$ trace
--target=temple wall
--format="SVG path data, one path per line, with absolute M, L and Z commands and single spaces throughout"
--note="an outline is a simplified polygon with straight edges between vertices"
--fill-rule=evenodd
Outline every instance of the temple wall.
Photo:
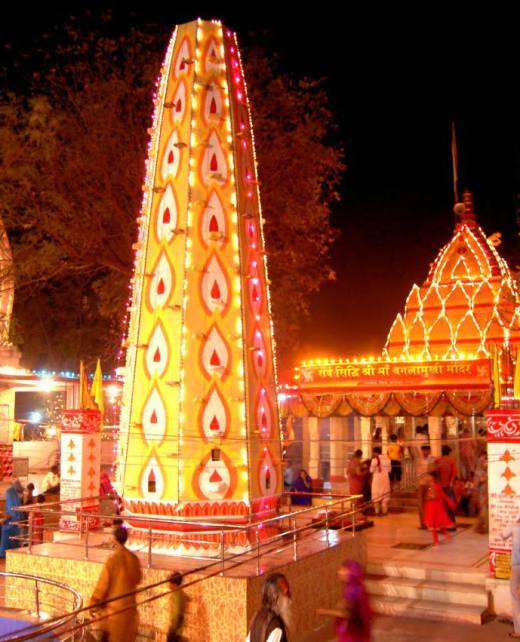
M 188 601 L 184 634 L 187 639 L 211 642 L 243 642 L 247 634 L 248 625 L 259 604 L 263 576 L 236 578 L 215 576 L 185 589 Z M 362 533 L 353 538 L 345 539 L 334 546 L 309 556 L 290 562 L 275 569 L 288 577 L 293 597 L 295 630 L 293 638 L 295 642 L 308 632 L 326 622 L 324 618 L 315 616 L 315 610 L 319 607 L 333 607 L 339 598 L 339 584 L 336 573 L 339 566 L 345 559 L 355 559 L 364 563 L 366 559 L 366 542 Z M 85 603 L 89 600 L 102 567 L 102 563 L 88 560 L 75 560 L 36 554 L 33 549 L 32 555 L 23 550 L 8 551 L 5 570 L 47 577 L 66 584 L 79 591 Z M 140 628 L 157 641 L 164 642 L 168 621 L 168 607 L 167 598 L 161 598 L 140 608 Z M 22 580 L 9 580 L 6 596 L 6 606 L 35 609 L 31 592 Z M 172 570 L 143 568 L 143 584 L 149 585 L 169 576 Z M 145 597 L 164 592 L 163 586 L 146 593 Z

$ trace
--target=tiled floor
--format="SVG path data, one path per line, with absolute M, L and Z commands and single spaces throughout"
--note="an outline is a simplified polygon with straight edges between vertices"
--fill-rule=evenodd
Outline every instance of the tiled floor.
M 459 528 L 452 536 L 451 541 L 443 543 L 441 538 L 441 543 L 437 546 L 429 546 L 422 550 L 413 550 L 394 547 L 399 544 L 431 545 L 432 541 L 431 533 L 427 531 L 418 529 L 416 515 L 409 513 L 393 514 L 380 518 L 375 518 L 375 527 L 366 531 L 368 547 L 368 558 L 370 562 L 388 562 L 406 563 L 412 566 L 423 565 L 438 567 L 474 569 L 480 572 L 487 570 L 488 558 L 488 536 L 476 533 L 474 529 L 475 520 L 468 518 L 459 518 L 459 524 L 468 524 L 468 528 Z

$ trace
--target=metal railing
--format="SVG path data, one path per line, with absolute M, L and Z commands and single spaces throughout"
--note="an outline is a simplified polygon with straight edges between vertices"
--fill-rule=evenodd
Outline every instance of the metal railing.
M 293 496 L 308 496 L 310 500 L 321 503 L 283 512 L 268 518 L 254 520 L 255 516 L 248 517 L 248 523 L 242 524 L 222 517 L 214 519 L 180 518 L 157 516 L 122 515 L 81 510 L 76 507 L 85 503 L 92 507 L 93 498 L 81 499 L 24 506 L 22 511 L 28 514 L 28 519 L 19 521 L 20 534 L 11 539 L 17 540 L 19 546 L 27 546 L 30 552 L 42 537 L 42 532 L 50 530 L 54 532 L 54 542 L 81 548 L 83 559 L 89 560 L 93 548 L 97 549 L 106 547 L 106 542 L 100 541 L 101 524 L 112 524 L 116 520 L 130 522 L 133 528 L 134 550 L 146 554 L 147 567 L 152 567 L 155 553 L 160 551 L 160 545 L 166 541 L 173 546 L 184 548 L 182 556 L 198 560 L 219 560 L 224 569 L 228 553 L 235 554 L 255 553 L 257 561 L 257 572 L 260 572 L 261 560 L 264 551 L 268 551 L 281 542 L 292 542 L 294 560 L 298 558 L 298 547 L 302 538 L 320 529 L 325 529 L 324 547 L 330 546 L 330 532 L 340 523 L 356 532 L 356 516 L 355 503 L 361 499 L 361 495 L 346 495 L 326 493 L 283 493 L 282 498 L 288 500 Z M 63 518 L 76 521 L 76 529 L 65 533 L 59 532 L 59 523 Z M 50 517 L 54 523 L 35 526 L 35 513 L 40 513 L 48 521 Z M 67 504 L 72 504 L 74 509 L 67 509 Z
M 315 540 L 319 551 L 334 546 L 338 540 L 331 536 L 331 531 L 338 528 L 351 531 L 351 537 L 355 537 L 358 524 L 360 508 L 355 505 L 361 499 L 361 495 L 334 495 L 322 493 L 293 493 L 300 496 L 307 495 L 312 499 L 322 501 L 322 505 L 312 506 L 248 524 L 225 524 L 204 520 L 168 520 L 169 524 L 198 526 L 201 530 L 208 527 L 217 528 L 214 549 L 215 554 L 212 558 L 204 557 L 206 563 L 183 573 L 183 589 L 218 575 L 225 575 L 249 564 L 247 575 L 264 573 L 268 569 L 261 564 L 272 554 L 272 560 L 269 570 L 287 562 L 278 555 L 281 549 L 290 549 L 293 560 L 298 560 L 300 556 L 300 543 Z M 140 596 L 136 606 L 141 607 L 172 594 L 168 578 L 96 605 L 96 609 L 114 600 L 131 595 Z M 68 634 L 72 636 L 105 619 L 107 615 L 88 617 L 90 606 L 81 606 L 69 614 Z M 36 630 L 28 628 L 15 638 L 11 637 L 12 642 L 32 640 L 43 634 L 54 635 L 62 629 L 61 620 L 56 617 L 43 624 Z M 242 550 L 234 551 L 227 545 L 230 534 L 248 535 L 247 544 Z M 83 547 L 84 555 L 88 560 L 89 546 L 95 546 L 88 538 L 88 529 L 83 533 L 77 533 L 82 540 L 74 545 Z M 92 516 L 100 517 L 98 513 L 79 513 L 83 518 L 83 524 L 88 524 Z M 153 522 L 156 527 L 166 520 L 151 517 L 139 518 L 145 522 Z M 153 539 L 149 539 L 147 560 L 149 565 L 152 561 Z M 53 509 L 55 515 L 79 515 L 75 512 Z M 42 509 L 41 505 L 23 507 L 29 513 L 35 509 Z M 158 587 L 167 588 L 162 593 L 155 592 Z M 68 640 L 81 639 L 68 636 Z M 312 534 L 318 534 L 317 538 L 312 538 Z M 27 527 L 29 533 L 31 519 Z M 123 607 L 119 612 L 123 612 L 127 607 Z M 108 518 L 114 515 L 103 515 Z
M 53 636 L 61 641 L 78 642 L 84 638 L 84 629 L 73 630 L 77 620 L 75 612 L 82 608 L 83 601 L 79 592 L 67 585 L 47 578 L 14 572 L 0 571 L 0 586 L 4 596 L 2 604 L 3 608 L 10 611 L 2 616 L 8 618 L 10 613 L 18 620 L 21 614 L 27 620 L 24 629 L 33 627 L 38 630 L 40 635 L 45 626 L 45 620 L 50 619 L 54 620 Z M 10 633 L 5 636 L 0 635 L 0 641 L 16 639 L 16 633 Z

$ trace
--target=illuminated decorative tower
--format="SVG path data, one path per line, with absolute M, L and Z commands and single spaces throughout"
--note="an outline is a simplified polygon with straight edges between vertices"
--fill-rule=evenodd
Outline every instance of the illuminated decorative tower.
M 398 314 L 391 328 L 385 348 L 386 354 L 391 357 L 416 358 L 459 358 L 465 355 L 489 356 L 491 345 L 508 348 L 520 345 L 520 297 L 507 263 L 499 254 L 494 246 L 486 237 L 475 216 L 471 194 L 465 191 L 463 204 L 456 205 L 457 222 L 453 236 L 447 245 L 442 248 L 432 265 L 429 275 L 421 287 L 414 285 L 407 299 L 403 316 Z
M 157 87 L 135 262 L 116 479 L 130 523 L 139 528 L 132 516 L 220 517 L 240 521 L 262 518 L 274 510 L 281 487 L 281 451 L 276 394 L 276 379 L 268 285 L 252 126 L 243 71 L 235 35 L 216 22 L 197 21 L 178 26 L 171 39 Z M 166 520 L 159 530 L 173 528 Z

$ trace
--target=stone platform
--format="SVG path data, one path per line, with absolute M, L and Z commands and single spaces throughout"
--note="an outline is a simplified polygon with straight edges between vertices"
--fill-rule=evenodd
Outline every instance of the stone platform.
M 188 601 L 184 634 L 188 639 L 212 642 L 243 642 L 247 634 L 248 625 L 259 604 L 260 591 L 265 574 L 275 569 L 288 577 L 293 596 L 295 631 L 292 639 L 297 641 L 324 622 L 314 614 L 317 607 L 333 607 L 339 598 L 339 586 L 336 573 L 341 562 L 346 559 L 356 559 L 365 564 L 366 559 L 365 534 L 329 531 L 329 547 L 327 547 L 325 531 L 319 530 L 298 542 L 298 559 L 294 562 L 292 544 L 272 549 L 261 558 L 260 576 L 257 575 L 257 559 L 252 553 L 240 566 L 227 562 L 223 571 L 220 562 L 199 561 L 184 557 L 154 555 L 152 560 L 153 568 L 147 568 L 147 556 L 143 553 L 139 554 L 143 568 L 143 585 L 150 585 L 168 577 L 174 569 L 189 574 L 185 582 L 201 579 L 185 589 Z M 78 590 L 85 601 L 89 600 L 103 564 L 110 553 L 110 535 L 106 533 L 89 542 L 89 560 L 84 559 L 85 550 L 82 542 L 48 543 L 32 547 L 32 554 L 25 549 L 16 549 L 8 552 L 6 570 L 28 573 L 58 580 Z M 168 607 L 167 598 L 161 598 L 140 607 L 140 626 L 155 640 L 164 641 L 167 627 Z M 6 606 L 16 603 L 18 607 L 22 606 L 14 585 L 6 594 Z M 164 592 L 165 587 L 161 586 L 141 594 L 141 600 Z

